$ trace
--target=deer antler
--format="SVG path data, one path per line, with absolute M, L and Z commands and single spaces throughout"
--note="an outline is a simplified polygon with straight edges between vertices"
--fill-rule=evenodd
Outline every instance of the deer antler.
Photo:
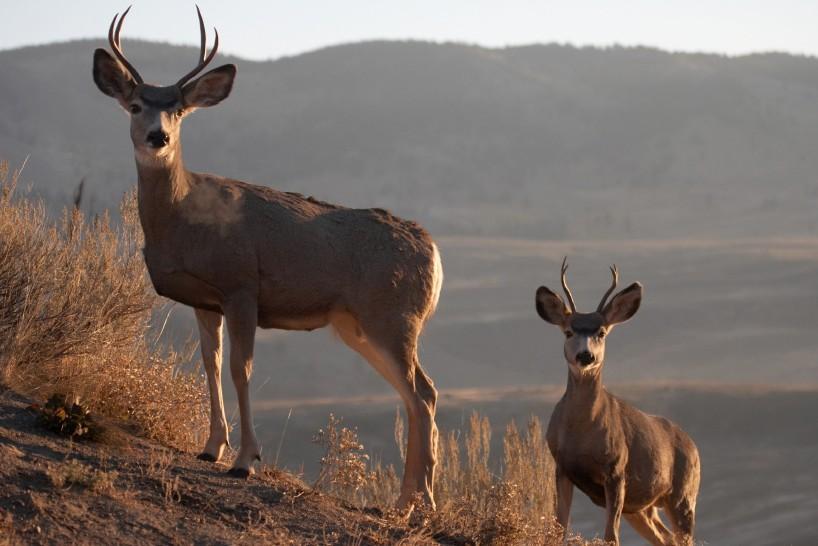
M 605 306 L 607 299 L 615 289 L 618 283 L 618 270 L 615 264 L 610 267 L 612 275 L 612 284 L 602 298 L 598 306 L 597 311 L 601 313 Z
M 573 313 L 577 312 L 576 306 L 571 292 L 567 284 L 566 276 L 567 268 L 567 256 L 565 256 L 561 268 L 561 280 L 562 286 L 568 301 L 570 308 Z
M 200 52 L 198 65 L 191 71 L 180 79 L 176 84 L 177 87 L 181 88 L 191 79 L 204 69 L 213 59 L 218 49 L 219 41 L 218 30 L 214 27 L 215 36 L 214 45 L 209 54 L 205 58 L 206 48 L 206 32 L 204 22 L 198 5 L 196 6 L 200 30 Z
M 120 19 L 118 13 L 114 16 L 109 29 L 108 38 L 110 46 L 114 54 L 119 61 L 126 69 L 137 84 L 143 83 L 143 79 L 135 68 L 126 58 L 121 48 L 120 39 L 120 34 L 123 24 L 125 18 L 132 6 L 130 6 L 124 11 Z M 119 19 L 117 24 L 118 17 Z

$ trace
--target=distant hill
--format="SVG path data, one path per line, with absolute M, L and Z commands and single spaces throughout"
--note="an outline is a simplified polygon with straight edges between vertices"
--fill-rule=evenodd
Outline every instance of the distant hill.
M 438 234 L 482 234 L 544 238 L 628 238 L 805 235 L 818 233 L 818 59 L 775 54 L 731 58 L 713 55 L 677 54 L 642 48 L 593 49 L 553 45 L 492 49 L 461 45 L 412 42 L 371 42 L 334 47 L 271 62 L 218 59 L 238 63 L 239 74 L 233 95 L 223 105 L 188 119 L 183 135 L 188 166 L 360 206 L 383 206 L 419 220 Z M 136 180 L 126 120 L 113 101 L 98 93 L 91 79 L 91 53 L 102 41 L 88 40 L 0 52 L 0 156 L 18 164 L 31 153 L 24 179 L 53 203 L 67 203 L 75 185 L 85 176 L 93 210 L 113 205 Z M 195 61 L 195 49 L 129 40 L 125 50 L 148 80 L 171 83 Z
M 485 387 L 566 381 L 557 333 L 547 330 L 532 309 L 533 291 L 541 284 L 553 285 L 562 255 L 571 254 L 572 281 L 582 308 L 592 305 L 608 282 L 606 265 L 618 262 L 626 279 L 641 280 L 649 290 L 642 313 L 611 342 L 609 381 L 682 380 L 796 383 L 816 378 L 814 322 L 818 218 L 818 60 L 774 54 L 736 58 L 668 53 L 645 49 L 581 49 L 552 45 L 494 50 L 451 44 L 375 42 L 335 47 L 272 62 L 219 59 L 238 63 L 239 73 L 233 95 L 216 108 L 195 113 L 186 123 L 184 137 L 187 166 L 293 190 L 354 206 L 383 206 L 424 223 L 440 242 L 446 276 L 439 309 L 422 340 L 423 363 L 441 388 Z M 127 116 L 91 82 L 91 55 L 100 42 L 85 41 L 0 52 L 0 156 L 18 164 L 31 153 L 24 178 L 56 207 L 68 203 L 79 180 L 86 177 L 86 211 L 116 205 L 124 191 L 136 182 Z M 259 399 L 369 394 L 390 389 L 380 376 L 326 332 L 310 334 L 259 333 L 256 351 Z M 125 48 L 148 81 L 173 82 L 195 62 L 195 49 L 128 41 Z M 195 329 L 190 312 L 174 311 L 169 330 L 181 342 Z M 764 238 L 736 245 L 733 237 Z M 553 240 L 520 242 L 519 238 Z

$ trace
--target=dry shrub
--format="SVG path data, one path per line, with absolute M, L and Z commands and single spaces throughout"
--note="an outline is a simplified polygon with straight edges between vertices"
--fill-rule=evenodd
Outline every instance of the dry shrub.
M 330 414 L 326 427 L 319 429 L 312 441 L 324 448 L 324 454 L 321 459 L 320 472 L 313 485 L 313 489 L 324 491 L 345 499 L 361 501 L 358 497 L 358 493 L 368 478 L 367 470 L 369 457 L 364 451 L 364 447 L 358 439 L 356 430 L 341 426 L 342 420 Z
M 44 399 L 58 391 L 80 401 L 95 413 L 131 421 L 140 427 L 146 435 L 182 449 L 193 448 L 207 428 L 206 398 L 201 373 L 180 371 L 191 359 L 192 347 L 180 353 L 162 345 L 150 334 L 152 321 L 166 304 L 151 288 L 141 253 L 142 233 L 137 217 L 135 193 L 128 193 L 121 204 L 121 227 L 113 227 L 106 213 L 88 222 L 78 210 L 65 210 L 60 221 L 50 221 L 41 202 L 15 192 L 19 173 L 9 174 L 8 163 L 0 163 L 0 381 L 19 391 Z
M 437 511 L 432 511 L 421 505 L 416 507 L 412 519 L 420 527 L 406 532 L 462 543 L 507 545 L 547 544 L 563 544 L 561 529 L 554 519 L 555 494 L 554 477 L 554 463 L 547 446 L 542 425 L 536 416 L 531 417 L 525 429 L 521 431 L 513 421 L 507 426 L 503 440 L 503 457 L 495 469 L 491 463 L 491 425 L 489 419 L 476 413 L 471 414 L 467 431 L 440 433 L 435 489 Z M 376 508 L 384 514 L 395 516 L 394 505 L 400 490 L 400 477 L 394 466 L 377 463 L 366 465 L 363 448 L 355 435 L 346 437 L 338 430 L 329 435 L 325 429 L 322 439 L 336 446 L 325 447 L 327 453 L 344 452 L 344 445 L 354 445 L 354 457 L 333 457 L 331 467 L 326 469 L 322 458 L 323 481 L 332 481 L 335 476 L 355 475 L 355 488 L 341 487 L 329 489 L 331 493 L 357 505 Z M 398 412 L 394 436 L 404 459 L 404 424 Z M 575 546 L 593 544 L 573 535 L 566 543 Z M 339 421 L 330 415 L 330 425 L 337 428 Z M 346 461 L 354 463 L 345 468 Z

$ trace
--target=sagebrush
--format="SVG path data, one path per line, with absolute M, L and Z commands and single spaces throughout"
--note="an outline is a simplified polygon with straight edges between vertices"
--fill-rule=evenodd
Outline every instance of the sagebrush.
M 201 373 L 190 366 L 193 348 L 180 352 L 158 342 L 150 327 L 167 303 L 153 292 L 141 255 L 142 233 L 137 217 L 135 193 L 123 197 L 119 227 L 113 227 L 107 213 L 89 220 L 76 208 L 65 208 L 59 221 L 51 220 L 41 202 L 17 190 L 19 172 L 10 173 L 7 161 L 0 163 L 0 383 L 44 400 L 57 391 L 80 401 L 94 413 L 127 420 L 139 426 L 145 434 L 173 446 L 188 449 L 195 447 L 207 429 L 207 402 Z

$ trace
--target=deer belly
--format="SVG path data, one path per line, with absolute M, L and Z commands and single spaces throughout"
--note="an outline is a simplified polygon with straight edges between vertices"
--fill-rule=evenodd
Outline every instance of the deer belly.
M 219 290 L 198 278 L 181 271 L 172 271 L 170 272 L 149 272 L 152 282 L 157 294 L 175 301 L 195 308 L 221 311 L 220 303 L 221 299 Z
M 266 313 L 263 309 L 259 309 L 258 326 L 265 329 L 275 329 L 305 331 L 309 331 L 325 327 L 329 322 L 328 313 L 318 313 L 298 315 L 281 315 L 274 313 Z
M 325 288 L 321 289 L 307 279 L 302 279 L 301 283 L 291 282 L 272 282 L 263 278 L 260 284 L 259 301 L 259 312 L 258 323 L 261 328 L 269 328 L 308 331 L 328 326 L 330 312 L 337 302 L 337 295 Z
M 668 493 L 671 489 L 671 482 L 670 473 L 666 470 L 672 467 L 672 462 L 668 462 L 666 466 L 658 465 L 651 459 L 640 463 L 634 458 L 626 470 L 626 487 L 625 512 L 632 512 L 653 504 L 661 497 Z
M 653 504 L 669 489 L 669 485 L 663 476 L 652 474 L 647 476 L 628 468 L 625 477 L 625 492 L 624 513 L 630 513 L 637 512 Z M 584 457 L 576 457 L 572 462 L 562 464 L 568 477 L 575 486 L 589 497 L 594 504 L 602 507 L 606 507 L 604 484 L 605 476 L 599 473 L 597 464 L 583 465 Z

